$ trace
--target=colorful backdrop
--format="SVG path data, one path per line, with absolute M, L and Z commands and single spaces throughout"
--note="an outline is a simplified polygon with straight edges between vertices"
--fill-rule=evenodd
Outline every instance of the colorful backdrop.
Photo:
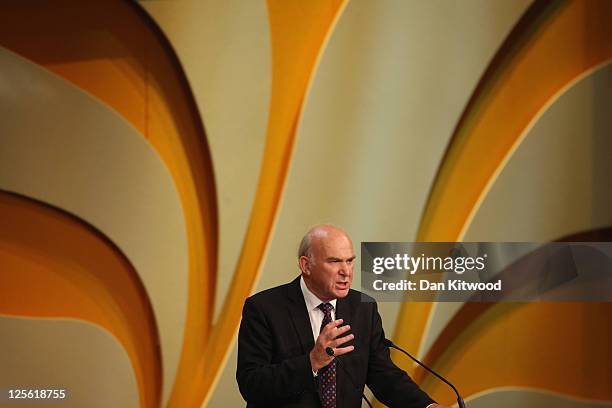
M 473 0 L 415 1 L 321 0 L 215 1 L 187 0 L 97 1 L 58 0 L 51 2 L 0 2 L 0 387 L 58 387 L 70 390 L 63 407 L 244 407 L 235 382 L 236 336 L 243 300 L 254 292 L 292 280 L 298 273 L 295 251 L 302 234 L 310 225 L 327 221 L 346 227 L 358 248 L 360 241 L 498 241 L 611 240 L 612 216 L 612 2 L 605 0 Z M 612 307 L 608 302 L 511 304 L 381 303 L 385 332 L 454 382 L 471 407 L 612 407 Z M 451 404 L 454 398 L 445 387 L 395 353 L 392 358 L 440 402 Z

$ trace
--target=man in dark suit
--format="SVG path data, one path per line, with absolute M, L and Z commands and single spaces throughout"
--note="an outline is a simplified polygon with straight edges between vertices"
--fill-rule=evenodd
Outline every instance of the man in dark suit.
M 258 293 L 246 300 L 239 333 L 237 379 L 240 390 L 249 407 L 291 407 L 360 408 L 365 383 L 380 401 L 391 407 L 422 408 L 440 407 L 410 379 L 406 373 L 392 363 L 388 349 L 383 342 L 385 335 L 375 301 L 350 288 L 355 257 L 351 240 L 344 231 L 331 225 L 314 226 L 304 237 L 297 254 L 302 275 L 290 283 Z

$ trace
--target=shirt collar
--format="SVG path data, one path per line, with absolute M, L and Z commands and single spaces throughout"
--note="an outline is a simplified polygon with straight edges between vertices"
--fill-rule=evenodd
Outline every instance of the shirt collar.
M 303 276 L 300 279 L 300 286 L 307 308 L 310 312 L 311 310 L 318 309 L 318 306 L 322 303 L 330 303 L 333 307 L 335 311 L 336 305 L 337 299 L 334 299 L 328 302 L 325 302 L 321 300 L 314 294 L 309 290 L 305 283 Z

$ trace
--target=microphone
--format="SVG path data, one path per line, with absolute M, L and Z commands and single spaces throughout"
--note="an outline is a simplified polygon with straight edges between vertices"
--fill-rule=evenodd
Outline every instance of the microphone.
M 459 408 L 465 408 L 465 404 L 459 393 L 453 384 L 452 384 L 423 363 L 414 357 L 409 353 L 396 345 L 390 340 L 386 338 L 382 340 L 387 347 L 393 348 L 401 352 L 406 355 L 418 364 L 424 368 L 452 388 L 456 395 Z

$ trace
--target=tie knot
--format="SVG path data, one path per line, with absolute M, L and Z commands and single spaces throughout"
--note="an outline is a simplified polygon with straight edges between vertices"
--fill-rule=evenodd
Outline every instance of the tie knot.
M 330 314 L 333 309 L 333 306 L 329 303 L 322 303 L 317 307 L 321 310 L 322 310 L 325 315 L 326 315 Z

